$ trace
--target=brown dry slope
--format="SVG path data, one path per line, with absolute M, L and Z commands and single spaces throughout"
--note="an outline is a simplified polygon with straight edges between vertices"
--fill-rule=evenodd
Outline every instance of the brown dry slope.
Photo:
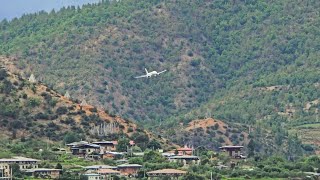
M 189 123 L 184 127 L 180 127 L 180 131 L 175 135 L 175 140 L 180 144 L 185 144 L 194 145 L 195 148 L 203 146 L 210 149 L 216 149 L 223 145 L 246 145 L 249 141 L 248 133 L 246 132 L 248 128 L 244 125 L 232 124 L 228 124 L 222 121 L 211 118 L 202 119 L 194 120 Z

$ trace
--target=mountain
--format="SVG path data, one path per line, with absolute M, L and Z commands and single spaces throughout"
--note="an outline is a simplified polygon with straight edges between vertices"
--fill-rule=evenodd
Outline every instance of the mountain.
M 81 105 L 78 100 L 73 100 L 58 93 L 49 88 L 42 83 L 30 78 L 29 81 L 19 75 L 8 70 L 14 71 L 14 67 L 9 59 L 0 57 L 0 61 L 2 66 L 0 70 L 0 100 L 1 98 L 0 110 L 1 138 L 4 139 L 8 138 L 12 139 L 23 138 L 29 138 L 47 140 L 55 142 L 61 141 L 71 134 L 79 138 L 87 140 L 107 139 L 116 140 L 122 137 L 127 137 L 140 143 L 139 138 L 144 140 L 143 142 L 147 147 L 150 140 L 151 143 L 154 140 L 162 144 L 164 148 L 168 148 L 171 144 L 164 139 L 156 137 L 152 134 L 128 120 L 122 119 L 121 117 L 110 114 L 105 110 L 100 109 L 82 102 Z
M 316 12 L 320 7 L 320 2 L 315 0 L 311 1 L 265 1 L 241 0 L 225 1 L 187 0 L 164 1 L 160 0 L 122 0 L 121 2 L 111 1 L 103 1 L 96 5 L 86 5 L 82 9 L 73 7 L 65 8 L 58 12 L 30 14 L 9 22 L 4 21 L 0 23 L 0 54 L 17 59 L 14 64 L 29 77 L 32 73 L 52 88 L 63 94 L 67 89 L 75 98 L 84 99 L 91 104 L 109 109 L 110 113 L 120 115 L 127 119 L 132 119 L 152 129 L 158 128 L 160 121 L 167 131 L 172 131 L 182 123 L 185 127 L 193 120 L 211 117 L 233 124 L 239 123 L 251 127 L 256 131 L 261 130 L 267 137 L 269 133 L 278 146 L 288 139 L 288 134 L 297 134 L 307 145 L 318 141 L 315 136 L 305 137 L 302 133 L 305 129 L 304 125 L 312 125 L 317 133 L 319 99 L 320 95 L 319 86 L 320 65 L 319 54 L 319 28 L 320 18 Z M 145 67 L 149 70 L 169 70 L 156 78 L 142 79 L 132 78 L 143 73 Z
M 0 21 L 4 19 L 11 20 L 15 18 L 18 18 L 24 14 L 32 13 L 40 11 L 45 11 L 49 12 L 53 10 L 53 9 L 58 10 L 63 7 L 66 6 L 72 6 L 70 5 L 76 6 L 80 6 L 83 4 L 94 3 L 99 1 L 95 0 L 76 0 L 78 1 L 70 0 L 64 0 L 50 1 L 44 2 L 40 0 L 32 0 L 26 1 L 15 0 L 11 1 L 5 1 L 1 2 L 0 13 Z

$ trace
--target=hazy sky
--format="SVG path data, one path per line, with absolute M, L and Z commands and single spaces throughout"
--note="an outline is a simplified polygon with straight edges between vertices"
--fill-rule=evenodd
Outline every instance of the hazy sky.
M 50 12 L 53 9 L 58 10 L 62 7 L 64 6 L 77 5 L 83 5 L 83 4 L 99 2 L 101 0 L 0 0 L 0 21 L 6 18 L 7 20 L 11 20 L 15 17 L 20 17 L 24 14 L 37 12 L 43 10 Z

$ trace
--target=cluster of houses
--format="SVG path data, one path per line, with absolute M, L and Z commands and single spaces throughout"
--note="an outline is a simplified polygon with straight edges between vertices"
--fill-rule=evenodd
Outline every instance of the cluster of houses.
M 108 179 L 115 175 L 118 176 L 136 177 L 137 176 L 139 171 L 142 167 L 142 165 L 136 164 L 120 164 L 122 165 L 115 166 L 101 165 L 97 165 L 84 167 L 85 171 L 86 172 L 82 175 L 85 176 L 90 180 L 93 179 Z
M 60 169 L 55 169 L 39 168 L 38 165 L 40 161 L 40 160 L 30 158 L 20 157 L 14 157 L 12 158 L 4 159 L 0 159 L 0 179 L 10 179 L 12 176 L 13 172 L 12 168 L 12 164 L 18 164 L 20 169 L 20 171 L 24 172 L 28 175 L 36 177 L 51 178 L 57 178 L 59 177 L 62 170 Z
M 90 143 L 85 141 L 78 142 L 75 142 L 68 144 L 69 150 L 62 148 L 56 148 L 52 150 L 61 153 L 70 153 L 80 158 L 84 158 L 92 161 L 104 159 L 112 159 L 117 161 L 118 166 L 96 165 L 84 167 L 82 175 L 87 177 L 87 179 L 108 179 L 115 175 L 117 176 L 136 177 L 143 165 L 137 164 L 128 164 L 128 160 L 125 158 L 128 152 L 116 152 L 117 141 L 99 141 Z M 40 160 L 22 157 L 14 157 L 9 159 L 0 159 L 0 179 L 10 179 L 12 176 L 12 164 L 18 164 L 21 171 L 28 175 L 36 177 L 57 179 L 61 174 L 62 170 L 60 169 L 39 168 L 38 163 L 39 165 Z M 167 158 L 171 162 L 177 162 L 187 166 L 200 163 L 200 158 L 194 155 L 194 148 L 185 146 L 170 152 L 161 152 L 163 156 Z M 184 175 L 187 172 L 175 169 L 162 169 L 145 173 L 150 177 L 168 176 L 175 177 Z M 242 146 L 224 146 L 219 148 L 233 159 L 241 159 L 245 158 L 241 153 Z M 137 153 L 131 152 L 131 156 L 143 156 L 144 152 Z M 131 147 L 135 146 L 135 142 L 130 141 L 127 147 Z
M 117 141 L 99 141 L 90 143 L 85 141 L 81 141 L 79 142 L 74 142 L 67 145 L 73 155 L 91 160 L 111 159 L 115 159 L 117 163 L 121 164 L 117 166 L 98 165 L 85 167 L 85 173 L 82 175 L 85 176 L 89 179 L 106 179 L 114 175 L 118 175 L 122 176 L 133 177 L 137 176 L 139 171 L 143 166 L 139 164 L 127 164 L 128 160 L 124 158 L 129 152 L 117 152 L 116 147 L 118 143 Z M 200 158 L 193 155 L 193 148 L 185 146 L 176 150 L 177 151 L 163 153 L 161 154 L 165 157 L 171 162 L 176 162 L 181 163 L 185 166 L 192 164 L 200 164 Z M 179 170 L 171 169 L 164 169 L 160 171 L 150 172 L 145 173 L 149 176 L 160 176 L 160 174 L 173 176 L 182 175 L 186 173 Z M 142 156 L 145 154 L 142 152 L 131 152 L 131 156 Z M 131 140 L 128 145 L 128 150 L 136 144 Z
M 90 143 L 85 141 L 82 141 L 78 142 L 74 142 L 66 145 L 69 147 L 72 154 L 86 159 L 92 159 L 94 160 L 105 159 L 109 158 L 114 159 L 117 157 L 121 157 L 125 154 L 121 152 L 116 152 L 116 147 L 118 143 L 117 141 L 99 141 Z M 128 145 L 129 148 L 135 145 L 134 141 L 130 141 Z

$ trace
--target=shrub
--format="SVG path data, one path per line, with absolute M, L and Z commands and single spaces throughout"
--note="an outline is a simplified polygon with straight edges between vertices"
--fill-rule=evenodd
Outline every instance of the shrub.
M 307 164 L 303 164 L 301 167 L 301 171 L 306 172 L 314 172 L 314 169 L 311 165 Z
M 80 140 L 80 138 L 78 134 L 72 132 L 68 132 L 64 137 L 63 142 L 68 144 L 69 143 L 75 142 Z
M 57 100 L 56 99 L 52 99 L 48 102 L 51 107 L 55 107 L 57 103 Z
M 133 132 L 133 128 L 131 127 L 129 127 L 127 132 L 129 132 L 127 133 Z
M 143 159 L 140 157 L 132 157 L 134 158 L 130 158 L 129 161 L 130 164 L 143 164 Z
M 219 124 L 217 122 L 213 127 L 214 130 L 217 130 L 219 128 Z
M 37 98 L 31 98 L 33 97 L 29 98 L 28 102 L 28 106 L 35 107 L 39 106 L 41 104 L 41 100 Z
M 56 113 L 60 115 L 65 114 L 68 112 L 68 108 L 66 107 L 59 107 L 58 109 L 57 107 Z
M 205 178 L 201 176 L 194 173 L 189 173 L 185 175 L 184 174 L 183 179 L 186 180 L 205 180 Z
M 7 76 L 6 70 L 1 68 L 0 71 L 0 80 L 1 80 L 5 79 L 8 75 Z
M 23 99 L 27 99 L 28 97 L 26 93 L 23 93 L 22 96 Z
M 305 151 L 309 151 L 310 152 L 314 151 L 314 148 L 309 144 L 304 144 L 306 145 L 302 145 L 302 147 Z
M 191 57 L 193 56 L 193 52 L 190 50 L 188 50 L 187 53 L 188 56 Z
M 219 137 L 218 140 L 218 142 L 223 143 L 226 141 L 221 137 Z
M 191 59 L 190 65 L 194 67 L 201 65 L 200 64 L 200 60 L 198 59 L 193 59 L 192 61 Z
M 48 120 L 49 118 L 50 117 L 46 114 L 39 112 L 41 113 L 37 113 L 34 117 L 36 119 L 44 119 Z

